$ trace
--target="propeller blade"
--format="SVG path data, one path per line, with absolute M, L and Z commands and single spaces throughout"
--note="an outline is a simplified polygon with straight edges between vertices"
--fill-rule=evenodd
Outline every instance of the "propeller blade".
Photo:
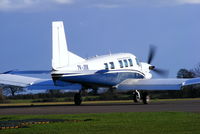
M 151 63 L 155 56 L 156 51 L 156 47 L 154 45 L 150 45 L 149 53 L 147 63 L 150 64 L 151 64 Z
M 157 47 L 153 45 L 150 45 L 149 53 L 147 62 L 150 66 L 149 65 L 149 70 L 151 70 L 161 76 L 163 76 L 167 77 L 169 73 L 169 71 L 167 70 L 157 68 L 153 65 L 151 65 L 151 63 L 153 60 L 155 56 Z
M 169 72 L 168 70 L 160 69 L 156 68 L 151 71 L 153 71 L 159 75 L 164 76 L 168 76 Z

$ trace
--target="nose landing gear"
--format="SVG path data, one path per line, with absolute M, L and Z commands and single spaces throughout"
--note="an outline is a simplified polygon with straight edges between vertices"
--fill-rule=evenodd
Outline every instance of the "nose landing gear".
M 143 104 L 148 104 L 150 100 L 150 97 L 147 92 L 143 92 L 142 94 L 142 98 Z
M 133 92 L 133 101 L 136 103 L 140 102 L 141 96 L 140 97 L 140 92 L 136 90 L 134 91 Z
M 147 92 L 144 91 L 140 93 L 138 90 L 134 90 L 136 91 L 133 91 L 133 101 L 136 103 L 141 102 L 142 100 L 143 104 L 148 104 L 150 100 L 150 97 Z

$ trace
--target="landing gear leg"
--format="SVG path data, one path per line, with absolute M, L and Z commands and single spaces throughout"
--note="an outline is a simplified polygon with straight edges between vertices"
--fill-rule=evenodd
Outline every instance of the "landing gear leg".
M 134 92 L 133 90 L 133 100 L 136 104 L 137 103 L 140 101 L 141 97 L 139 91 L 135 90 Z
M 81 93 L 79 92 L 80 93 L 76 93 L 74 96 L 74 101 L 75 105 L 81 105 L 82 99 Z
M 150 100 L 150 97 L 147 92 L 143 92 L 142 94 L 142 98 L 143 104 L 148 104 Z

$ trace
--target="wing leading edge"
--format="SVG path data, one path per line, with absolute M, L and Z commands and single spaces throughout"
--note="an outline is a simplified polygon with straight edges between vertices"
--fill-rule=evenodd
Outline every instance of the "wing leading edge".
M 124 81 L 116 86 L 118 90 L 181 90 L 182 87 L 190 85 L 199 84 L 200 84 L 200 78 L 194 78 L 192 79 L 128 79 Z

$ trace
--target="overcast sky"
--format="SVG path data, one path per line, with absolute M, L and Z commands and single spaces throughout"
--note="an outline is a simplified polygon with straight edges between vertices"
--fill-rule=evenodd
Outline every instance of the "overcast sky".
M 67 37 L 69 49 L 73 52 L 85 58 L 104 54 L 122 52 L 129 52 L 134 54 L 142 61 L 146 61 L 147 59 L 149 44 L 153 44 L 159 47 L 153 64 L 161 68 L 168 69 L 170 70 L 170 77 L 176 77 L 177 71 L 181 68 L 185 68 L 190 69 L 196 66 L 200 61 L 200 0 L 0 0 L 0 62 L 1 60 L 0 72 L 15 69 L 27 70 L 40 69 L 51 69 L 51 21 L 60 20 L 64 21 Z

